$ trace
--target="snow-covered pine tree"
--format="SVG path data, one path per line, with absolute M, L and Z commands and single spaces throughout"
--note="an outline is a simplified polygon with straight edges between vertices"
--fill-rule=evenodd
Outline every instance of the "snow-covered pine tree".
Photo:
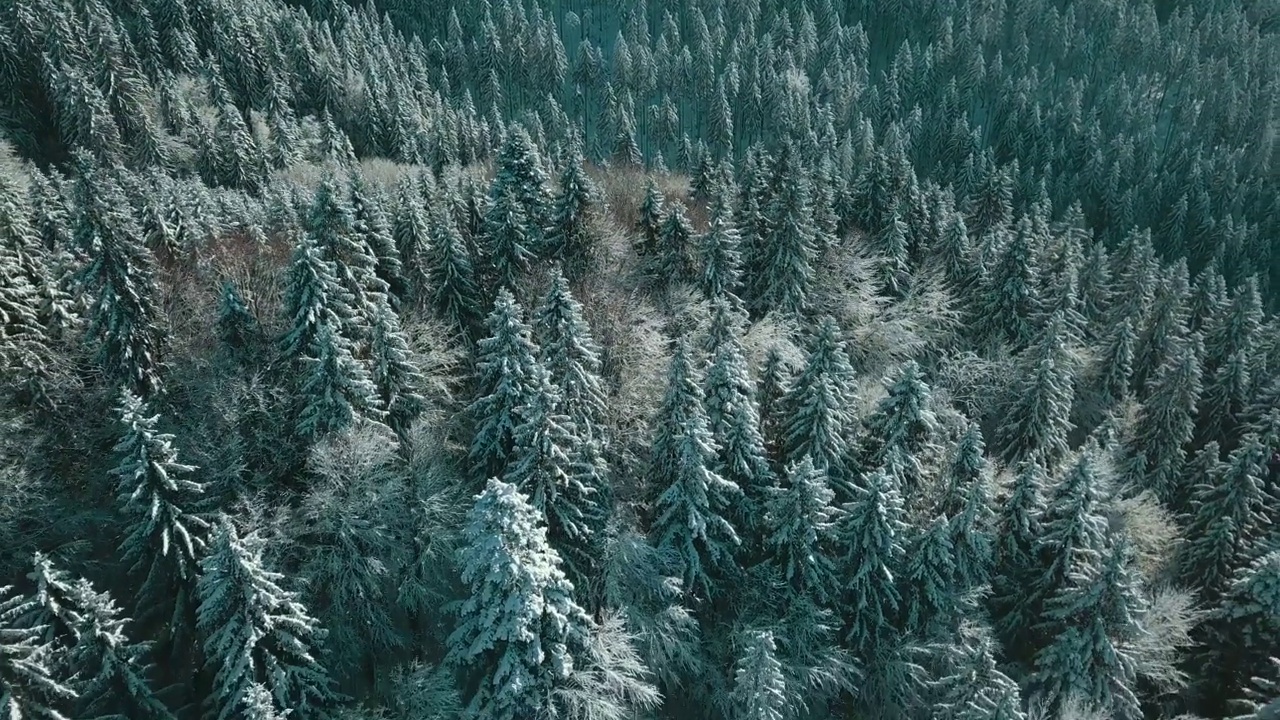
M 821 604 L 830 603 L 840 596 L 841 584 L 831 551 L 838 514 L 833 504 L 834 493 L 828 486 L 826 475 L 820 468 L 816 468 L 810 458 L 805 458 L 787 469 L 785 485 L 770 489 L 765 517 L 768 533 L 766 544 L 790 589 L 791 599 L 810 598 Z
M 458 556 L 462 580 L 471 590 L 458 609 L 459 623 L 448 639 L 448 662 L 466 668 L 465 692 L 470 712 L 494 720 L 519 720 L 530 717 L 557 716 L 559 708 L 552 704 L 555 691 L 567 684 L 583 654 L 593 622 L 572 598 L 573 588 L 560 568 L 560 559 L 547 540 L 538 513 L 514 485 L 491 478 L 467 515 Z
M 425 302 L 431 293 L 432 288 L 429 255 L 438 251 L 433 246 L 432 233 L 438 231 L 432 226 L 442 223 L 438 217 L 433 224 L 424 203 L 423 190 L 414 175 L 406 173 L 397 181 L 395 211 L 393 215 L 391 232 L 401 264 L 407 298 L 415 304 Z
M 56 567 L 48 556 L 36 552 L 33 571 L 30 576 L 36 583 L 37 593 L 23 622 L 31 627 L 44 628 L 46 639 L 65 651 L 59 653 L 69 685 L 76 693 L 77 716 L 116 720 L 139 718 L 147 720 L 173 720 L 174 716 L 152 691 L 146 677 L 152 667 L 145 657 L 150 643 L 133 643 L 123 632 L 128 621 L 108 593 L 96 591 L 91 584 Z
M 909 361 L 898 370 L 895 377 L 886 380 L 887 394 L 878 404 L 874 412 L 864 421 L 865 431 L 859 442 L 858 453 L 860 470 L 864 472 L 884 466 L 894 454 L 903 464 L 898 478 L 904 495 L 916 495 L 924 480 L 921 460 L 938 449 L 935 438 L 938 431 L 938 420 L 931 406 L 931 389 L 924 380 L 919 365 L 914 361 Z
M 299 239 L 286 275 L 283 312 L 290 325 L 279 341 L 281 358 L 287 363 L 301 363 L 303 356 L 317 356 L 317 341 L 322 326 L 339 327 L 353 315 L 353 299 L 338 282 L 333 264 L 325 259 L 311 234 L 304 234 Z
M 713 202 L 708 230 L 699 237 L 699 252 L 701 264 L 701 288 L 705 297 L 711 300 L 722 297 L 728 300 L 734 308 L 740 310 L 744 308 L 743 302 L 739 296 L 741 281 L 741 262 L 740 247 L 741 239 L 733 216 L 732 199 L 727 190 L 719 190 Z
M 906 526 L 902 498 L 891 477 L 884 469 L 876 469 L 866 476 L 852 501 L 844 505 L 836 530 L 837 544 L 843 557 L 843 586 L 846 609 L 846 645 L 858 658 L 869 659 L 886 649 L 899 632 L 902 598 L 896 579 L 904 563 Z
M 537 356 L 538 350 L 531 337 L 531 331 L 522 318 L 523 310 L 506 288 L 500 290 L 493 308 L 487 319 L 488 337 L 479 341 L 476 361 L 478 377 L 475 398 L 468 410 L 475 428 L 469 454 L 469 462 L 474 482 L 481 483 L 488 477 L 504 476 L 512 457 L 515 428 L 524 420 L 519 408 L 527 406 L 539 388 L 537 382 L 539 371 Z
M 361 173 L 354 173 L 349 177 L 348 188 L 354 233 L 363 240 L 374 260 L 373 273 L 380 282 L 368 287 L 382 291 L 394 310 L 398 309 L 403 301 L 407 299 L 407 289 L 403 266 L 393 232 L 391 221 L 387 218 L 381 192 L 368 184 Z
M 374 319 L 370 361 L 372 383 L 377 392 L 379 410 L 385 414 L 387 424 L 396 434 L 403 445 L 407 439 L 410 428 L 414 422 L 428 407 L 421 393 L 425 380 L 412 355 L 401 327 L 398 315 L 388 306 L 381 306 Z
M 601 373 L 601 348 L 594 338 L 584 316 L 583 305 L 572 295 L 567 277 L 556 271 L 549 289 L 536 314 L 537 341 L 541 352 L 540 360 L 550 373 L 552 383 L 563 392 L 564 410 L 583 435 L 602 443 L 605 439 L 605 423 L 608 411 L 607 393 Z
M 832 318 L 824 318 L 805 366 L 783 400 L 785 423 L 783 430 L 783 457 L 786 463 L 796 463 L 809 455 L 815 466 L 825 471 L 839 498 L 849 499 L 852 479 L 848 467 L 849 448 L 855 420 L 851 411 L 853 403 L 853 370 L 846 352 L 840 329 Z
M 636 246 L 637 255 L 646 256 L 658 254 L 659 243 L 658 238 L 663 220 L 666 214 L 664 198 L 657 186 L 656 182 L 651 175 L 647 180 L 644 199 L 639 207 L 637 226 L 640 236 Z
M 518 408 L 520 420 L 513 430 L 513 448 L 511 460 L 506 469 L 504 480 L 516 486 L 540 514 L 547 529 L 547 539 L 564 563 L 565 574 L 582 597 L 599 568 L 601 512 L 595 496 L 605 483 L 600 465 L 584 462 L 580 448 L 586 440 L 563 409 L 564 403 L 560 390 L 552 382 L 547 370 L 540 364 L 534 366 L 531 391 L 526 403 Z
M 312 237 L 320 255 L 329 265 L 338 285 L 349 299 L 350 313 L 340 315 L 342 335 L 357 345 L 367 343 L 370 336 L 372 316 L 379 303 L 385 302 L 389 287 L 377 274 L 377 259 L 364 234 L 357 229 L 355 216 L 349 199 L 339 188 L 337 178 L 330 176 L 321 181 L 314 194 L 307 221 L 307 235 Z
M 425 261 L 429 303 L 441 318 L 451 323 L 461 332 L 471 338 L 482 330 L 484 301 L 475 264 L 476 260 L 458 226 L 448 212 L 436 212 L 431 221 L 431 232 L 429 250 Z
M 730 693 L 731 717 L 735 720 L 784 720 L 791 715 L 787 684 L 782 664 L 778 658 L 778 649 L 772 632 L 767 630 L 749 630 L 742 634 L 734 669 L 733 687 Z
M 228 280 L 222 283 L 216 322 L 216 333 L 224 352 L 239 367 L 249 367 L 262 349 L 265 340 L 260 323 L 250 310 L 232 281 Z
M 726 297 L 719 297 L 712 302 L 712 323 L 709 336 L 711 359 L 705 378 L 705 408 L 712 437 L 719 449 L 716 472 L 742 490 L 746 500 L 733 515 L 734 525 L 752 550 L 758 549 L 764 533 L 763 516 L 768 490 L 775 482 L 760 430 L 760 418 L 755 399 L 756 390 L 740 339 L 741 325 L 744 319 Z
M 719 581 L 734 570 L 734 551 L 740 543 L 738 534 L 726 515 L 743 491 L 715 471 L 719 449 L 709 430 L 702 389 L 693 369 L 687 342 L 678 340 L 667 378 L 667 390 L 661 407 L 654 418 L 654 436 L 650 466 L 653 486 L 656 490 L 651 531 L 659 548 L 677 553 L 683 566 L 682 576 L 688 590 L 708 596 Z
M 801 315 L 808 309 L 813 282 L 816 233 L 811 205 L 811 184 L 792 141 L 784 141 L 773 167 L 773 186 L 776 190 L 765 211 L 771 231 L 769 241 L 763 245 L 763 255 L 759 259 L 760 264 L 759 289 L 752 302 L 752 312 L 762 315 L 775 310 L 786 314 Z
M 539 152 L 527 130 L 519 125 L 511 125 L 508 129 L 496 160 L 497 170 L 489 192 L 492 207 L 505 204 L 510 208 L 518 208 L 503 211 L 503 218 L 511 213 L 518 213 L 528 223 L 526 231 L 530 249 L 539 248 L 543 243 L 543 233 L 550 223 L 551 197 L 548 178 L 543 168 L 543 162 Z
M 990 582 L 994 561 L 996 519 L 991 484 L 983 451 L 981 432 L 977 424 L 971 424 L 956 447 L 947 474 L 947 488 L 941 504 L 942 512 L 948 516 L 952 543 L 955 554 L 956 577 L 960 592 L 969 592 Z
M 1021 372 L 1015 377 L 1011 403 L 997 429 L 997 436 L 1003 457 L 1012 465 L 1028 461 L 1040 463 L 1051 469 L 1069 452 L 1068 435 L 1073 427 L 1070 416 L 1074 392 L 1075 362 L 1066 345 L 1065 319 L 1056 312 L 1036 344 L 1024 351 L 1019 364 Z
M 1128 478 L 1135 486 L 1151 490 L 1163 503 L 1171 502 L 1176 484 L 1185 463 L 1187 445 L 1191 442 L 1195 428 L 1196 409 L 1201 390 L 1199 358 L 1201 354 L 1197 337 L 1172 341 L 1164 362 L 1156 371 L 1148 384 L 1128 452 L 1132 462 L 1129 466 L 1142 472 L 1137 476 Z
M 655 258 L 651 267 L 658 286 L 664 288 L 695 281 L 697 277 L 694 253 L 694 232 L 683 204 L 677 201 L 672 201 L 665 204 L 665 214 L 657 235 Z
M 50 657 L 54 650 L 52 643 L 42 639 L 45 629 L 41 627 L 30 627 L 20 621 L 31 600 L 15 592 L 12 586 L 0 586 L 0 708 L 10 719 L 67 720 L 63 710 L 77 698 L 75 691 L 53 676 L 49 666 Z
M 962 630 L 963 642 L 957 646 L 961 658 L 932 685 L 939 695 L 932 707 L 935 720 L 1026 720 L 1020 688 L 1016 682 L 998 668 L 996 657 L 997 647 L 986 628 L 969 627 Z
M 1136 692 L 1136 663 L 1127 645 L 1147 631 L 1139 624 L 1145 601 L 1129 567 L 1130 557 L 1127 541 L 1121 537 L 1112 540 L 1110 547 L 1093 549 L 1072 559 L 1064 583 L 1045 601 L 1044 612 L 1047 623 L 1055 627 L 1048 643 L 1035 656 L 1035 668 L 1030 681 L 1033 694 L 1039 697 L 1044 707 L 1061 709 L 1067 700 L 1075 698 L 1117 720 L 1141 720 L 1144 716 Z
M 600 192 L 583 167 L 583 159 L 577 145 L 574 143 L 558 181 L 558 189 L 551 211 L 551 223 L 546 238 L 543 256 L 560 262 L 567 277 L 575 281 L 586 277 L 596 266 L 596 237 L 594 213 L 600 201 Z
M 111 472 L 118 480 L 117 499 L 120 511 L 127 517 L 127 533 L 120 547 L 121 557 L 141 583 L 136 593 L 138 614 L 151 620 L 154 612 L 170 608 L 176 591 L 180 608 L 195 579 L 198 559 L 210 523 L 194 510 L 205 487 L 188 476 L 197 468 L 178 462 L 173 435 L 159 432 L 159 415 L 152 413 L 139 397 L 126 390 L 122 394 L 118 411 L 124 434 L 114 448 L 118 464 Z
M 784 445 L 782 428 L 784 403 L 791 389 L 791 372 L 778 345 L 774 344 L 770 346 L 766 353 L 764 363 L 759 373 L 757 397 L 760 420 L 761 433 L 765 443 L 768 455 L 775 465 L 782 454 Z
M 1024 348 L 1035 339 L 1035 330 L 1030 321 L 1038 302 L 1033 281 L 1038 273 L 1035 256 L 1039 239 L 1034 234 L 1030 219 L 1025 217 L 1020 221 L 1007 246 L 1000 249 L 1000 254 L 991 273 L 985 280 L 976 304 L 973 325 L 977 339 L 987 343 L 1009 343 L 1015 350 Z
M 1228 457 L 1225 463 L 1214 463 L 1215 467 L 1203 481 L 1192 489 L 1192 509 L 1186 531 L 1187 540 L 1180 553 L 1181 572 L 1184 581 L 1200 588 L 1206 598 L 1216 598 L 1227 586 L 1236 570 L 1258 549 L 1256 544 L 1264 538 L 1269 523 L 1265 509 L 1270 503 L 1264 483 L 1271 452 L 1258 436 L 1249 436 Z
M 119 183 L 108 170 L 99 167 L 82 151 L 75 156 L 77 165 L 76 204 L 78 215 L 75 232 L 76 246 L 88 258 L 79 275 L 77 283 L 91 295 L 88 332 L 100 342 L 98 360 L 110 378 L 127 382 L 136 393 L 147 397 L 161 389 L 162 362 L 160 356 L 163 344 L 159 323 L 160 311 L 155 302 L 154 261 L 140 241 L 142 233 L 133 213 L 133 208 Z
M 496 193 L 485 217 L 483 234 L 492 254 L 492 280 L 498 286 L 515 292 L 520 288 L 520 282 L 529 271 L 537 257 L 535 253 L 541 234 L 534 222 L 527 214 L 520 195 L 514 192 Z
M 298 392 L 302 402 L 296 423 L 297 437 L 310 443 L 328 434 L 341 431 L 351 426 L 359 413 L 376 419 L 383 414 L 378 405 L 378 389 L 372 381 L 366 366 L 355 359 L 350 343 L 333 325 L 325 323 L 318 326 L 313 345 L 302 359 L 302 375 Z
M 1260 556 L 1235 571 L 1219 605 L 1209 613 L 1204 623 L 1206 643 L 1197 660 L 1203 667 L 1211 668 L 1203 688 L 1208 714 L 1213 717 L 1224 709 L 1224 700 L 1242 697 L 1253 674 L 1262 669 L 1280 645 L 1280 550 L 1274 550 Z
M 957 584 L 955 554 L 950 524 L 945 516 L 939 516 L 932 521 L 912 539 L 908 546 L 901 576 L 901 587 L 904 630 L 925 638 L 947 638 L 959 619 L 959 611 L 964 597 Z
M 1048 478 L 1043 466 L 1034 462 L 1025 462 L 1017 469 L 1011 493 L 1004 501 L 998 514 L 992 587 L 989 605 L 994 627 L 1000 639 L 1008 646 L 1017 639 L 1028 637 L 1031 625 L 1038 620 L 1034 615 L 1034 609 L 1023 602 L 1023 594 L 1039 567 L 1037 547 L 1045 501 L 1043 495 Z
M 325 632 L 290 591 L 281 587 L 284 575 L 267 569 L 262 556 L 262 538 L 252 533 L 241 537 L 227 517 L 219 519 L 208 551 L 199 563 L 197 626 L 203 638 L 203 652 L 214 672 L 212 693 L 207 698 L 211 715 L 219 720 L 239 717 L 249 692 L 259 683 L 268 688 L 278 707 L 291 710 L 289 717 L 301 720 L 320 718 L 324 709 L 338 700 L 333 684 L 317 657 Z
M 1085 563 L 1094 562 L 1106 548 L 1107 518 L 1103 514 L 1100 470 L 1096 447 L 1086 446 L 1054 490 L 1040 518 L 1040 532 L 1035 542 L 1035 568 L 1022 589 L 1019 601 L 1020 609 L 1010 617 L 1028 619 L 1027 634 L 1020 644 L 1009 646 L 1031 653 L 1038 652 L 1062 632 L 1067 620 L 1047 613 L 1048 602 L 1072 585 L 1072 573 L 1077 572 Z

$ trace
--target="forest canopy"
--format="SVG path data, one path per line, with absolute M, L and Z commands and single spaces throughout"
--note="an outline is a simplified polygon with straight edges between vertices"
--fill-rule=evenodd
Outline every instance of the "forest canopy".
M 1280 718 L 1280 198 L 1278 193 L 1280 6 L 1260 0 L 797 0 L 478 0 L 9 0 L 0 16 L 0 707 L 9 718 L 171 720 L 601 720 L 676 719 L 1180 720 Z

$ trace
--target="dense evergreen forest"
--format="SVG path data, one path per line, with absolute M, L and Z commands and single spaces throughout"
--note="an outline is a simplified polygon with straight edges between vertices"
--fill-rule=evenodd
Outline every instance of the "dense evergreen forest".
M 1262 0 L 381 0 L 0 0 L 0 711 L 7 720 L 820 720 L 1280 719 L 1280 4 Z

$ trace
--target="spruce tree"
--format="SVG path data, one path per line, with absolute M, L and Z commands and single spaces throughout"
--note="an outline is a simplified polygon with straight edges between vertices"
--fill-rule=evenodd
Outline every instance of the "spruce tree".
M 433 247 L 433 232 L 441 232 L 432 225 L 440 224 L 441 220 L 437 218 L 434 223 L 429 217 L 419 184 L 412 175 L 405 173 L 397 183 L 396 210 L 392 219 L 392 236 L 402 267 L 406 296 L 415 303 L 424 303 L 429 297 L 434 285 L 430 276 L 431 263 L 428 256 L 439 251 Z
M 153 414 L 140 398 L 126 390 L 122 395 L 118 411 L 124 434 L 114 448 L 118 464 L 111 472 L 118 480 L 117 500 L 119 508 L 127 518 L 127 533 L 120 546 L 121 560 L 130 564 L 131 572 L 142 582 L 136 593 L 139 614 L 146 615 L 168 605 L 170 597 L 178 590 L 179 604 L 186 596 L 185 591 L 195 579 L 198 558 L 204 546 L 209 522 L 194 509 L 205 486 L 189 477 L 197 468 L 179 462 L 173 444 L 174 436 L 158 431 L 159 415 Z
M 313 237 L 308 234 L 300 238 L 287 271 L 283 307 L 284 314 L 289 323 L 288 328 L 279 341 L 280 353 L 283 360 L 290 363 L 300 363 L 305 355 L 318 356 L 318 340 L 322 327 L 337 328 L 354 313 L 352 306 L 354 300 L 338 282 L 333 264 L 324 258 Z
M 746 501 L 734 515 L 735 524 L 742 533 L 746 533 L 750 542 L 757 545 L 762 536 L 763 509 L 768 489 L 775 483 L 760 430 L 760 420 L 755 398 L 756 389 L 750 374 L 739 334 L 742 319 L 723 297 L 713 302 L 710 344 L 711 361 L 705 376 L 705 406 L 711 435 L 719 450 L 715 471 L 742 490 Z
M 344 295 L 349 298 L 350 313 L 340 315 L 342 335 L 358 346 L 368 342 L 372 319 L 379 304 L 385 302 L 389 287 L 377 274 L 377 259 L 364 232 L 357 225 L 356 218 L 348 198 L 339 189 L 336 179 L 330 175 L 319 184 L 314 195 L 307 222 L 308 235 L 313 238 L 321 257 L 328 263 Z
M 780 348 L 775 344 L 770 347 L 766 354 L 764 364 L 760 371 L 757 394 L 761 431 L 766 447 L 768 456 L 776 463 L 783 450 L 783 434 L 782 427 L 785 401 L 791 390 L 791 376 L 789 367 L 783 358 Z
M 221 287 L 216 327 L 217 337 L 226 355 L 237 365 L 243 367 L 249 367 L 263 347 L 264 338 L 261 325 L 249 309 L 233 282 L 226 280 Z
M 504 480 L 516 486 L 540 514 L 547 529 L 547 539 L 564 563 L 565 573 L 575 588 L 585 591 L 599 566 L 599 539 L 595 535 L 600 526 L 600 509 L 595 496 L 604 483 L 600 465 L 583 461 L 581 446 L 585 440 L 571 418 L 563 412 L 564 401 L 560 391 L 552 382 L 548 370 L 536 364 L 528 403 L 518 408 L 521 420 L 514 429 L 512 458 L 506 470 Z
M 865 422 L 866 431 L 860 441 L 858 451 L 860 468 L 865 471 L 884 466 L 895 456 L 903 464 L 899 478 L 904 494 L 914 495 L 924 481 L 921 460 L 936 445 L 935 436 L 938 430 L 938 420 L 931 407 L 931 390 L 922 377 L 921 369 L 916 362 L 910 361 L 901 367 L 892 382 L 886 382 L 888 392 Z
M 572 280 L 582 279 L 595 268 L 596 239 L 593 224 L 595 210 L 600 201 L 600 192 L 583 167 L 583 159 L 575 144 L 566 162 L 558 182 L 558 191 L 551 210 L 551 224 L 547 235 L 544 256 L 562 263 L 566 275 Z
M 76 695 L 77 716 L 115 720 L 142 718 L 149 720 L 173 720 L 174 716 L 154 694 L 146 677 L 152 667 L 145 657 L 150 643 L 134 643 L 124 634 L 124 627 L 129 621 L 106 592 L 97 592 L 85 579 L 74 578 L 54 565 L 48 557 L 37 552 L 32 576 L 37 582 L 37 595 L 26 621 L 31 626 L 48 628 L 55 642 L 66 647 L 65 659 Z
M 383 306 L 374 319 L 370 362 L 372 371 L 370 379 L 377 392 L 379 410 L 386 415 L 386 423 L 404 443 L 412 424 L 427 409 L 427 403 L 421 393 L 425 380 L 412 355 L 396 314 L 390 307 Z
M 829 487 L 825 473 L 807 457 L 799 463 L 789 467 L 783 487 L 770 488 L 765 517 L 768 530 L 766 545 L 782 573 L 792 599 L 810 598 L 826 605 L 839 597 L 841 584 L 831 551 L 837 512 L 833 504 L 834 494 Z
M 42 639 L 45 628 L 27 626 L 18 621 L 29 603 L 27 598 L 15 593 L 12 586 L 0 586 L 0 707 L 10 719 L 36 718 L 42 720 L 68 720 L 62 710 L 77 698 L 75 691 L 53 676 L 48 666 L 54 649 L 51 642 Z
M 735 499 L 742 495 L 741 489 L 715 471 L 719 449 L 709 429 L 702 390 L 693 369 L 689 349 L 684 341 L 678 341 L 667 378 L 667 389 L 662 405 L 654 419 L 655 427 L 650 470 L 658 494 L 654 502 L 654 517 L 651 528 L 658 548 L 677 553 L 683 566 L 682 576 L 688 590 L 708 596 L 719 582 L 734 570 L 734 551 L 740 543 L 738 534 L 726 515 Z
M 1194 338 L 1176 343 L 1150 382 L 1138 418 L 1129 453 L 1135 468 L 1142 471 L 1138 477 L 1130 478 L 1140 487 L 1151 489 L 1162 502 L 1170 503 L 1185 462 L 1186 448 L 1193 438 L 1196 408 L 1201 389 L 1198 341 Z
M 475 259 L 455 222 L 445 212 L 434 217 L 426 267 L 429 292 L 428 301 L 438 314 L 467 336 L 472 336 L 481 330 L 483 317 L 483 297 L 475 265 Z
M 585 318 L 583 305 L 573 297 L 566 277 L 558 272 L 553 275 L 551 286 L 536 314 L 535 322 L 541 354 L 540 360 L 550 373 L 552 382 L 563 394 L 564 410 L 584 437 L 600 443 L 605 442 L 605 426 L 608 410 L 607 393 L 601 373 L 601 348 L 592 335 Z
M 1020 689 L 1016 682 L 998 668 L 995 644 L 985 629 L 978 629 L 959 646 L 961 656 L 951 669 L 935 683 L 940 698 L 933 704 L 933 716 L 939 720 L 1026 720 Z
M 1037 621 L 1034 607 L 1024 602 L 1024 592 L 1039 570 L 1037 543 L 1042 531 L 1043 494 L 1048 475 L 1042 466 L 1032 461 L 1019 466 L 1010 495 L 1002 504 L 998 517 L 991 594 L 989 603 L 994 629 L 1007 648 L 1027 637 L 1032 624 Z
M 1045 616 L 1056 629 L 1048 644 L 1036 655 L 1031 687 L 1048 707 L 1059 708 L 1070 698 L 1082 699 L 1089 708 L 1105 712 L 1118 720 L 1140 720 L 1144 715 L 1136 692 L 1136 662 L 1126 645 L 1147 631 L 1139 624 L 1144 602 L 1136 578 L 1131 576 L 1127 541 L 1118 537 L 1099 559 L 1102 548 L 1073 559 L 1064 584 L 1045 602 Z
M 813 281 L 816 233 L 812 212 L 810 183 L 800 166 L 800 160 L 790 142 L 784 142 L 773 170 L 776 192 L 766 209 L 771 233 L 760 261 L 759 289 L 752 306 L 753 312 L 763 315 L 772 310 L 795 315 L 803 314 L 809 307 Z
M 666 204 L 666 211 L 657 235 L 655 260 L 652 266 L 660 287 L 666 288 L 688 282 L 692 282 L 696 279 L 694 250 L 694 232 L 683 205 L 677 201 Z
M 735 662 L 733 684 L 730 696 L 733 718 L 743 720 L 785 720 L 790 714 L 787 683 L 783 667 L 778 658 L 777 644 L 771 631 L 753 630 L 745 633 Z
M 82 154 L 77 154 L 78 175 L 76 201 L 79 215 L 75 232 L 76 246 L 89 258 L 78 279 L 91 297 L 88 333 L 99 341 L 98 361 L 111 379 L 126 382 L 138 394 L 149 396 L 161 389 L 162 365 L 160 355 L 163 344 L 159 323 L 160 313 L 155 300 L 154 264 L 151 255 L 139 241 L 142 235 L 131 206 L 117 180 Z
M 489 477 L 503 476 L 512 458 L 515 428 L 524 420 L 520 408 L 528 406 L 538 388 L 539 368 L 537 358 L 538 349 L 532 341 L 530 328 L 522 321 L 523 310 L 508 290 L 499 290 L 494 307 L 487 320 L 489 336 L 479 341 L 476 362 L 478 379 L 476 385 L 475 399 L 468 409 L 475 428 L 468 456 L 473 480 L 478 483 Z
M 961 593 L 986 585 L 990 580 L 994 561 L 994 534 L 996 519 L 980 429 L 971 424 L 957 446 L 947 473 L 947 488 L 940 508 L 948 516 L 952 543 L 955 554 L 957 582 Z
M 1269 523 L 1265 509 L 1272 501 L 1265 490 L 1264 481 L 1272 451 L 1256 436 L 1250 436 L 1192 490 L 1192 511 L 1186 530 L 1187 541 L 1180 555 L 1182 576 L 1185 581 L 1201 588 L 1204 595 L 1211 598 L 1217 597 L 1225 588 L 1232 575 L 1258 548 L 1256 544 L 1262 540 Z
M 537 512 L 515 486 L 492 478 L 467 515 L 458 556 L 462 579 L 471 592 L 458 608 L 459 623 L 448 639 L 448 662 L 465 667 L 468 711 L 482 717 L 505 720 L 552 715 L 559 709 L 552 704 L 555 690 L 566 687 L 582 657 L 592 622 L 572 598 L 573 588 L 560 568 L 560 558 L 548 543 Z
M 740 247 L 741 239 L 733 217 L 731 202 L 727 192 L 718 193 L 712 207 L 708 231 L 699 237 L 699 252 L 701 264 L 701 288 L 705 297 L 710 300 L 726 298 L 735 309 L 743 309 L 743 303 L 739 296 L 741 281 L 741 260 Z
M 927 638 L 945 637 L 958 619 L 962 594 L 957 586 L 955 552 L 950 524 L 946 516 L 933 519 L 908 545 L 901 579 L 904 628 L 910 633 L 915 633 Z
M 543 242 L 543 233 L 550 223 L 551 198 L 548 179 L 543 169 L 542 159 L 528 132 L 521 126 L 512 126 L 508 130 L 496 160 L 497 172 L 491 185 L 489 195 L 493 206 L 503 205 L 507 208 L 500 213 L 499 218 L 517 216 L 524 218 L 528 243 L 531 249 L 541 247 Z
M 1008 244 L 1002 249 L 991 273 L 984 281 L 974 314 L 974 328 L 979 340 L 990 343 L 1005 342 L 1016 350 L 1025 347 L 1034 340 L 1035 332 L 1031 322 L 1038 300 L 1035 293 L 1034 282 L 1037 272 L 1035 257 L 1037 239 L 1034 235 L 1030 219 L 1023 217 Z
M 535 252 L 540 235 L 520 200 L 520 196 L 514 193 L 502 193 L 497 195 L 485 216 L 484 235 L 492 253 L 492 266 L 493 280 L 497 286 L 515 291 L 519 288 L 520 282 L 529 271 L 536 257 Z
M 1065 322 L 1060 312 L 1056 313 L 1036 344 L 1023 353 L 1020 372 L 1014 381 L 1013 400 L 997 430 L 997 439 L 1002 447 L 1002 455 L 1011 465 L 1032 460 L 1052 469 L 1068 452 L 1068 434 L 1073 428 L 1070 415 L 1074 392 L 1074 361 L 1065 345 Z
M 654 255 L 658 253 L 659 243 L 658 239 L 663 220 L 666 215 L 665 206 L 665 201 L 654 180 L 651 175 L 647 181 L 645 195 L 638 212 L 637 229 L 640 235 L 637 247 L 637 254 L 644 256 Z
M 858 658 L 871 658 L 887 648 L 897 634 L 903 602 L 896 578 L 904 564 L 906 527 L 902 498 L 891 477 L 884 469 L 876 469 L 865 478 L 854 499 L 842 508 L 843 514 L 836 528 L 838 546 L 843 556 L 845 605 L 849 610 L 846 616 L 846 645 Z
M 212 691 L 207 700 L 212 716 L 222 720 L 238 717 L 249 693 L 259 684 L 268 688 L 278 707 L 290 709 L 290 717 L 317 718 L 338 699 L 333 684 L 317 658 L 325 632 L 291 591 L 282 588 L 283 574 L 269 570 L 263 562 L 263 540 L 254 533 L 242 537 L 225 516 L 218 523 L 207 553 L 200 561 L 197 626 L 203 638 L 203 652 L 214 673 Z
M 838 326 L 829 317 L 823 321 L 805 367 L 794 381 L 783 403 L 788 418 L 783 429 L 784 458 L 787 463 L 795 463 L 809 455 L 815 466 L 825 471 L 836 492 L 848 495 L 851 479 L 848 468 L 849 440 L 854 420 L 851 414 L 853 373 Z
M 1093 561 L 1104 550 L 1107 521 L 1103 513 L 1097 451 L 1091 446 L 1085 448 L 1053 492 L 1040 519 L 1040 533 L 1035 543 L 1036 568 L 1022 592 L 1020 603 L 1023 610 L 1014 616 L 1032 620 L 1024 642 L 1013 647 L 1032 652 L 1042 649 L 1048 641 L 1062 633 L 1069 622 L 1066 616 L 1055 615 L 1049 610 L 1052 599 L 1072 587 L 1073 574 L 1087 563 Z
M 368 185 L 360 173 L 352 173 L 348 186 L 354 233 L 363 240 L 374 260 L 373 273 L 380 282 L 373 286 L 387 295 L 394 310 L 408 297 L 402 262 L 393 233 L 391 221 L 386 217 L 381 193 Z
M 1280 644 L 1280 550 L 1273 550 L 1240 567 L 1233 575 L 1220 604 L 1209 613 L 1204 624 L 1206 644 L 1198 659 L 1200 666 L 1208 669 L 1205 680 L 1206 710 L 1211 716 L 1222 712 L 1222 699 L 1240 697 L 1254 673 L 1263 668 Z
M 298 391 L 302 405 L 296 421 L 296 435 L 304 441 L 313 442 L 324 436 L 348 429 L 360 414 L 376 418 L 382 414 L 377 405 L 378 389 L 372 381 L 366 367 L 355 359 L 349 342 L 331 324 L 319 325 L 312 348 L 302 358 L 302 374 Z

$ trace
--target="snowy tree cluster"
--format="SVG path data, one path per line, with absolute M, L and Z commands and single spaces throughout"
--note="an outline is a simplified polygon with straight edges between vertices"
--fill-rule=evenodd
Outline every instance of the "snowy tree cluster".
M 975 720 L 1273 718 L 1280 712 L 1280 209 L 1275 190 L 1280 11 L 1265 2 L 1064 0 L 1018 2 L 439 0 L 10 0 L 0 13 L 0 708 L 8 718 L 187 720 L 568 720 L 857 718 Z

